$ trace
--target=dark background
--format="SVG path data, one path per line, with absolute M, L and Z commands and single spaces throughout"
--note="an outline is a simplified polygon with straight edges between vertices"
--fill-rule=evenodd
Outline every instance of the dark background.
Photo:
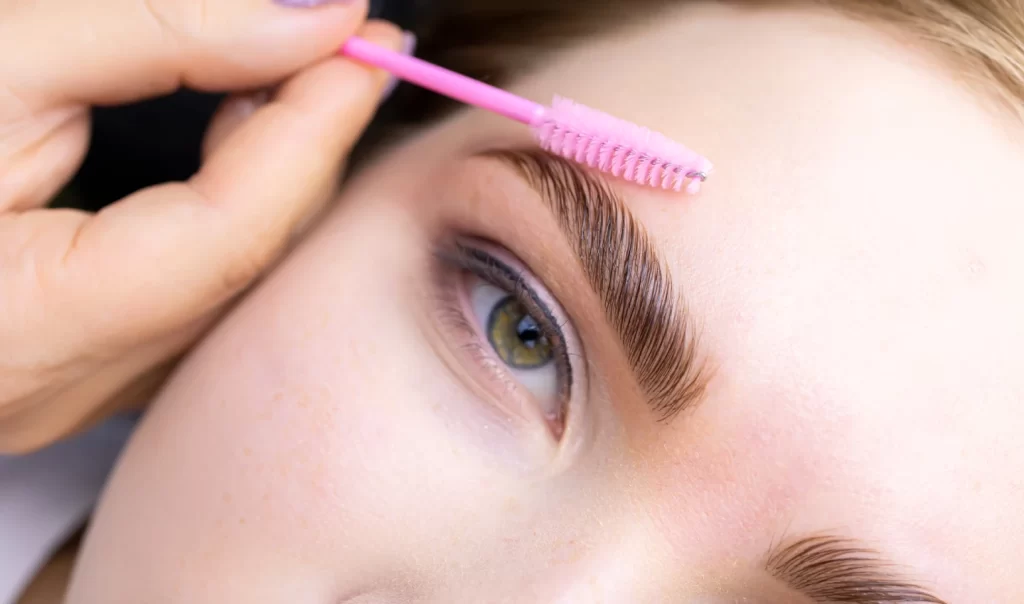
M 54 205 L 94 210 L 147 186 L 163 182 L 186 180 L 198 170 L 201 144 L 206 127 L 223 97 L 219 95 L 182 90 L 172 95 L 130 105 L 108 108 L 96 108 L 92 111 L 93 134 L 86 158 L 68 188 L 55 200 Z M 422 14 L 425 0 L 371 0 L 370 17 L 387 19 L 407 29 L 412 29 L 416 16 Z

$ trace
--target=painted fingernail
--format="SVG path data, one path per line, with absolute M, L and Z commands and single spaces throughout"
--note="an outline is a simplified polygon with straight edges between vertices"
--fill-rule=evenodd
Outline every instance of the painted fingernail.
M 309 8 L 313 8 L 325 5 L 334 4 L 351 4 L 357 0 L 272 0 L 277 4 L 288 7 Z
M 413 32 L 407 31 L 403 31 L 400 52 L 407 56 L 412 56 L 415 52 L 417 41 L 417 37 Z M 398 79 L 392 75 L 387 82 L 381 95 L 381 103 L 391 96 L 398 84 Z

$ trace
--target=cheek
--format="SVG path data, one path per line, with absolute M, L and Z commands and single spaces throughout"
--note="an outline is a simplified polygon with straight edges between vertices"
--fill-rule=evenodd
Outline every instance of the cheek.
M 458 491 L 428 494 L 427 482 L 460 486 L 459 473 L 479 474 L 467 452 L 452 445 L 428 402 L 451 396 L 432 376 L 426 349 L 417 339 L 401 294 L 395 259 L 406 255 L 402 240 L 364 220 L 347 220 L 296 254 L 204 342 L 157 400 L 125 456 L 100 511 L 90 548 L 102 550 L 108 568 L 131 567 L 140 584 L 171 581 L 186 592 L 218 576 L 218 587 L 204 586 L 235 602 L 266 582 L 318 597 L 337 594 L 337 583 L 353 589 L 386 571 L 385 560 L 406 558 L 400 555 L 443 521 Z M 365 243 L 370 240 L 391 251 L 379 255 Z M 232 582 L 245 575 L 251 586 Z

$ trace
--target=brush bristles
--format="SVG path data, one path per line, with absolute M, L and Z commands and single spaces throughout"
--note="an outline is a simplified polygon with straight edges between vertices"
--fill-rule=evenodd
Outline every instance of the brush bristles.
M 687 191 L 695 194 L 711 169 L 711 163 L 698 154 L 658 133 L 566 99 L 556 96 L 551 106 L 532 128 L 535 136 L 543 149 L 585 165 L 643 185 L 680 191 L 688 180 Z

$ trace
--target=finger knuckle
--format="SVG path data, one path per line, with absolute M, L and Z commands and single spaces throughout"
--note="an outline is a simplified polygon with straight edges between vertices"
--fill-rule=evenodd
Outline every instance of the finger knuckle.
M 208 22 L 208 0 L 138 0 L 142 3 L 142 7 L 166 40 L 175 44 L 179 47 L 185 47 L 192 39 L 197 38 Z

